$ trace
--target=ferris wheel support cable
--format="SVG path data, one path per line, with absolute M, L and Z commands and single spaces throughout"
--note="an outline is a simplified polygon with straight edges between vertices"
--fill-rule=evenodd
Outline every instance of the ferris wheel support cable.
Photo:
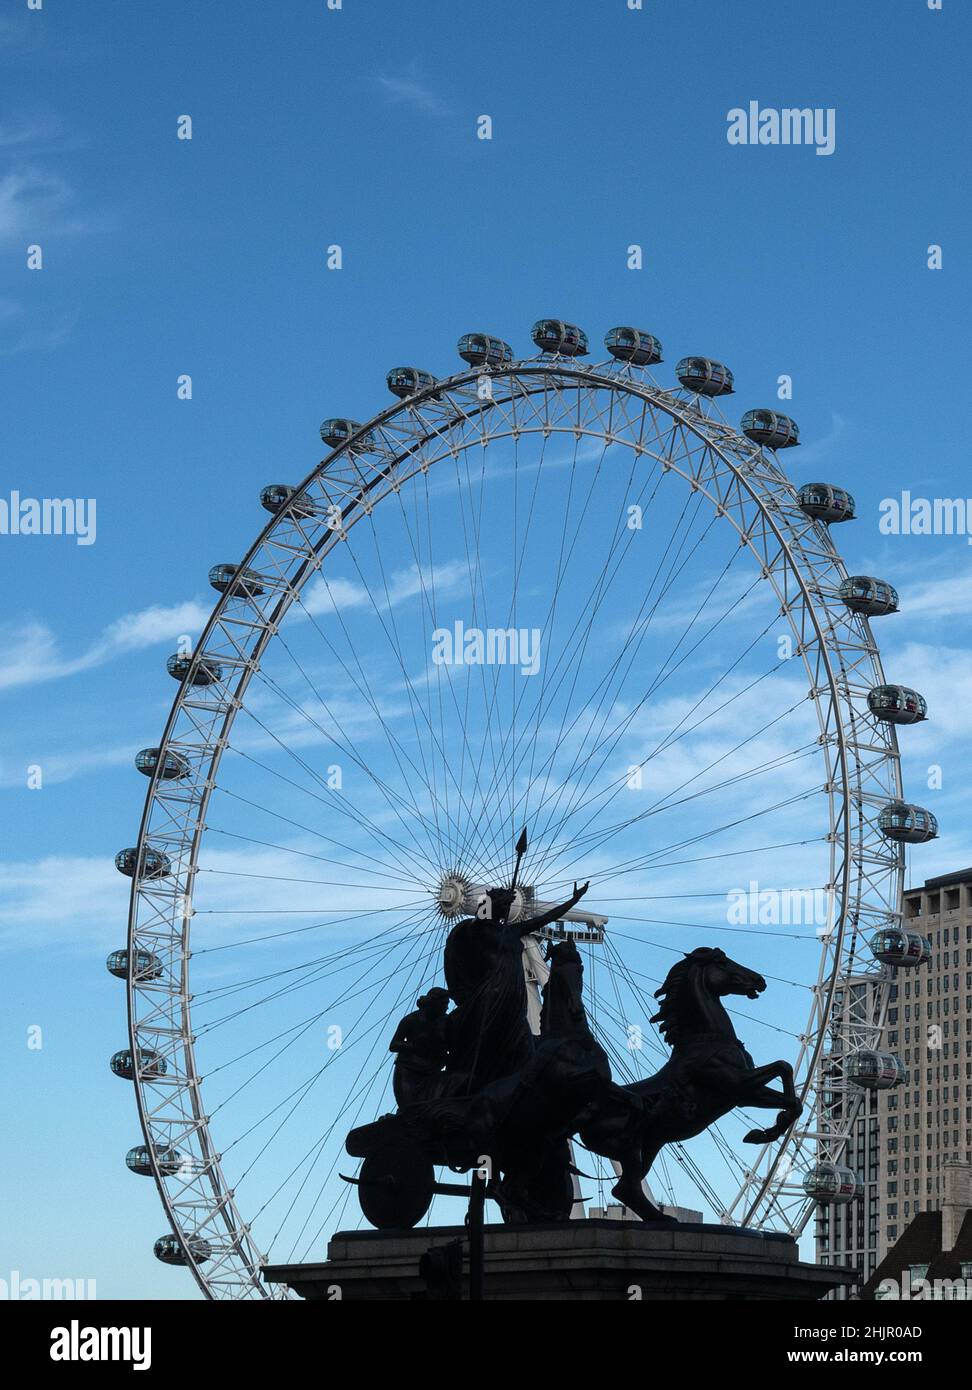
M 625 730 L 636 717 L 640 710 L 647 702 L 654 690 L 648 689 L 639 699 L 635 704 L 625 719 L 620 725 L 616 727 L 618 740 L 622 736 Z M 552 807 L 556 805 L 556 798 L 562 788 L 555 788 L 553 792 L 543 796 L 534 814 L 535 814 L 550 800 Z M 561 737 L 572 732 L 574 728 L 585 712 L 590 701 L 590 696 L 588 701 L 582 706 L 568 728 L 562 731 Z M 640 647 L 648 631 L 648 624 L 644 624 L 635 649 L 628 667 L 629 669 L 637 655 L 637 651 Z M 621 659 L 621 653 L 604 674 L 603 681 L 609 681 L 613 671 L 620 663 Z M 554 750 L 542 766 L 545 766 L 551 762 L 556 752 L 557 745 L 555 743 Z M 552 818 L 552 811 L 551 809 L 543 834 L 549 834 L 549 823 Z M 573 767 L 562 781 L 562 783 L 568 783 Z M 600 741 L 598 741 L 592 751 L 592 755 L 598 751 L 600 747 Z M 596 775 L 606 758 L 610 754 L 608 753 L 598 769 L 595 769 L 594 777 Z M 728 673 L 727 671 L 715 684 L 717 686 Z M 605 704 L 605 698 L 603 695 L 600 702 Z M 738 660 L 742 660 L 746 653 L 743 653 Z M 622 677 L 622 682 L 627 673 L 627 670 Z M 576 765 L 576 754 L 575 756 L 575 767 Z M 600 682 L 598 688 L 600 688 Z
M 610 711 L 613 701 L 620 694 L 620 690 L 627 675 L 637 658 L 639 652 L 650 627 L 650 621 L 668 590 L 675 581 L 671 579 L 662 596 L 660 596 L 658 602 L 654 608 L 648 622 L 643 626 L 637 642 L 635 643 L 626 667 L 622 674 L 621 681 L 618 687 L 618 691 L 612 696 L 610 682 L 615 670 L 621 665 L 623 651 L 620 651 L 612 666 L 608 668 L 605 677 L 605 689 L 599 702 L 602 711 L 600 728 L 594 736 L 594 741 L 595 751 L 599 748 L 601 736 L 606 722 L 610 715 Z M 540 832 L 541 837 L 544 837 L 550 833 L 550 825 L 554 815 L 560 804 L 563 792 L 563 786 L 570 786 L 570 779 L 577 766 L 577 754 L 575 753 L 573 762 L 561 782 L 561 786 L 557 789 L 553 798 L 551 806 L 546 819 Z M 649 699 L 656 689 L 656 684 L 653 682 L 649 687 L 646 693 L 638 702 L 635 709 L 640 709 L 643 704 Z M 582 714 L 587 709 L 587 704 L 585 703 L 574 719 L 566 732 L 572 731 Z M 735 551 L 722 573 L 726 573 L 736 556 Z M 596 777 L 603 766 L 603 760 L 594 771 L 591 778 Z M 585 635 L 584 649 L 586 650 L 586 645 L 590 632 L 590 624 Z M 571 813 L 571 809 L 569 805 L 567 811 L 562 819 L 562 823 Z M 562 722 L 561 731 L 561 738 L 564 736 L 565 730 Z M 630 720 L 635 716 L 633 712 L 626 722 L 630 724 Z M 638 624 L 638 618 L 637 616 L 634 623 Z M 575 669 L 575 686 L 577 677 Z M 683 544 L 683 548 L 688 539 L 686 536 L 686 540 Z M 709 525 L 714 525 L 714 520 Z M 573 693 L 573 688 L 572 686 L 571 696 Z
M 367 1095 L 376 1078 L 384 1072 L 386 1087 L 388 1079 L 385 1067 L 379 1067 L 373 1072 L 369 1081 L 350 1094 L 336 1114 L 324 1135 L 311 1146 L 260 1209 L 262 1213 L 296 1174 L 316 1149 L 318 1158 L 338 1122 L 350 1109 L 360 1093 L 364 1091 L 355 1118 L 356 1122 Z M 424 956 L 413 962 L 412 967 L 383 1018 L 366 1031 L 371 1032 L 378 1027 L 386 1026 L 393 1014 L 400 1008 L 402 999 L 408 994 L 422 988 L 429 977 L 434 945 Z M 352 1086 L 356 1085 L 366 1067 L 372 1060 L 380 1037 L 376 1037 L 362 1060 Z M 420 972 L 419 984 L 415 986 L 415 976 Z M 318 1078 L 314 1077 L 311 1082 L 312 1086 Z M 279 1133 L 285 1120 L 275 1133 Z M 285 1119 L 291 1118 L 292 1110 Z M 299 1103 L 306 1097 L 307 1091 Z
M 668 792 L 650 807 L 644 809 L 625 821 L 616 823 L 609 831 L 603 828 L 591 831 L 589 837 L 581 833 L 572 838 L 572 844 L 554 847 L 550 853 L 562 853 L 563 849 L 576 847 L 590 839 L 595 839 L 595 850 L 609 836 L 651 817 L 675 808 L 684 806 L 703 797 L 762 775 L 766 772 L 801 761 L 818 748 L 789 750 L 769 762 L 750 767 L 733 776 L 706 787 L 700 788 L 675 801 L 668 799 L 731 756 L 752 739 L 747 739 L 740 742 L 694 776 Z M 752 737 L 757 737 L 792 712 L 792 708 L 765 726 Z M 604 795 L 611 793 L 605 807 L 611 802 L 622 788 L 611 791 L 612 783 L 602 791 Z M 646 766 L 649 759 L 637 766 Z M 712 833 L 718 833 L 721 827 L 717 827 Z
M 579 658 L 574 664 L 573 676 L 569 693 L 566 701 L 559 732 L 554 741 L 554 749 L 560 744 L 564 737 L 566 720 L 570 702 L 578 680 L 581 662 Z M 679 520 L 679 525 L 691 503 L 695 502 L 695 514 L 692 519 L 692 525 L 700 512 L 700 505 L 691 494 L 686 502 Z M 672 568 L 676 564 L 688 544 L 690 534 L 690 530 L 683 538 L 678 550 L 672 562 Z M 548 769 L 540 799 L 541 806 L 546 803 L 548 792 L 550 774 L 552 770 L 552 764 Z M 580 654 L 582 658 L 597 610 L 592 610 L 591 616 L 588 621 L 584 643 Z M 657 574 L 675 538 L 673 534 L 669 541 L 669 545 L 658 566 Z M 668 590 L 666 586 L 662 591 L 653 610 L 654 613 Z M 666 579 L 669 584 L 674 584 L 671 567 Z M 580 716 L 579 712 L 570 726 L 572 728 Z M 560 789 L 556 787 L 552 795 L 556 796 Z M 643 632 L 638 645 L 645 639 Z M 710 528 L 714 523 L 714 517 L 710 523 Z M 547 833 L 545 827 L 541 834 Z M 618 662 L 622 658 L 619 653 Z M 687 559 L 682 563 L 687 563 Z
M 411 810 L 399 805 L 400 798 L 392 798 L 383 780 L 376 777 L 365 760 L 353 753 L 350 743 L 346 742 L 342 752 L 383 791 L 403 830 L 412 840 L 415 849 L 408 851 L 423 858 L 431 851 L 434 863 L 440 847 L 437 837 L 412 796 L 413 806 Z M 260 680 L 274 690 L 289 707 L 325 737 L 333 741 L 333 734 L 327 730 L 297 701 L 291 697 L 261 671 Z M 325 709 L 345 739 L 344 730 L 294 655 L 282 637 L 278 639 L 315 696 Z M 409 819 L 413 813 L 429 842 L 428 850 L 424 847 L 414 833 Z M 388 728 L 369 689 L 365 697 L 383 729 Z M 319 631 L 315 620 L 311 617 L 311 624 Z M 408 810 L 408 817 L 402 814 L 402 810 Z
M 415 739 L 424 770 L 424 785 L 430 796 L 435 827 L 425 826 L 430 840 L 433 856 L 438 856 L 438 867 L 445 871 L 449 845 L 444 840 L 439 819 L 440 806 L 435 774 L 435 751 L 439 753 L 447 786 L 449 771 L 444 751 L 440 745 L 431 719 L 418 700 L 403 655 L 380 548 L 375 546 L 382 586 L 386 596 L 387 621 L 362 573 L 357 557 L 349 546 L 348 554 L 370 602 L 372 610 L 380 625 L 397 661 L 407 696 Z M 417 705 L 421 711 L 431 744 L 430 750 L 431 774 L 426 762 L 424 736 L 420 731 L 416 711 Z M 367 522 L 374 534 L 373 518 L 369 515 Z M 360 659 L 355 651 L 356 662 L 363 675 Z
M 698 706 L 711 696 L 718 687 L 730 675 L 732 671 L 754 648 L 773 624 L 775 620 L 771 620 L 771 622 L 751 641 L 749 645 L 737 658 L 715 681 L 703 695 L 698 698 L 693 706 L 687 711 L 682 720 L 672 728 L 651 754 L 647 755 L 638 766 L 644 767 L 650 759 L 658 753 L 665 751 L 677 740 L 670 737 L 690 716 Z M 642 708 L 656 692 L 659 684 L 664 682 L 661 680 L 650 685 L 644 694 L 638 700 L 625 718 L 613 729 L 608 737 L 614 740 L 609 746 L 608 749 L 597 768 L 589 779 L 586 785 L 589 786 L 598 773 L 603 767 L 605 762 L 624 733 L 636 717 Z M 602 720 L 601 728 L 598 732 L 592 752 L 595 753 L 599 751 L 602 744 L 604 724 Z M 781 663 L 777 662 L 765 675 L 771 674 L 778 669 Z M 740 697 L 748 687 L 742 691 L 731 697 L 730 702 Z M 706 719 L 713 717 L 716 711 L 711 711 Z M 758 679 L 750 684 L 758 683 L 758 680 L 766 678 L 765 676 L 757 678 Z M 576 808 L 572 807 L 567 814 L 572 814 Z M 726 610 L 724 617 L 732 610 Z M 570 771 L 565 780 L 569 780 L 570 775 Z M 710 636 L 713 629 L 710 629 Z M 705 722 L 704 720 L 699 723 Z
M 385 851 L 391 853 L 392 858 L 396 860 L 395 843 L 388 832 L 372 826 L 370 821 L 359 812 L 349 811 L 341 798 L 336 798 L 331 808 L 340 811 L 361 828 L 367 828 L 384 842 Z M 326 780 L 316 776 L 306 762 L 291 748 L 287 742 L 272 732 L 268 727 L 252 710 L 243 705 L 240 711 L 246 714 L 271 737 L 272 741 L 318 781 L 322 787 L 326 787 Z M 415 840 L 416 849 L 398 842 L 397 847 L 398 852 L 414 860 L 412 872 L 424 870 L 425 864 L 425 852 Z M 322 731 L 299 706 L 292 705 L 293 710 L 319 731 Z M 362 772 L 368 773 L 367 766 L 352 759 Z M 263 678 L 263 683 L 273 689 L 267 681 Z M 404 873 L 410 872 L 402 865 Z M 397 810 L 393 804 L 392 809 Z
M 332 1053 L 321 1067 L 279 1102 L 257 1122 L 230 1144 L 226 1152 L 235 1147 L 284 1107 L 293 1096 L 298 1095 L 298 1099 L 241 1173 L 239 1182 L 242 1183 L 279 1134 L 317 1082 L 333 1062 L 336 1053 Z M 434 943 L 424 957 L 412 962 L 412 968 L 386 1013 L 356 1037 L 347 1047 L 351 1048 L 387 1024 L 392 1013 L 400 1006 L 401 1000 L 407 992 L 417 971 L 427 965 L 434 947 Z M 359 1069 L 358 1076 L 371 1059 L 380 1038 L 374 1036 Z M 261 1213 L 280 1189 L 278 1188 L 260 1209 Z M 398 978 L 402 973 L 397 970 L 390 978 Z M 342 1110 L 332 1122 L 332 1128 L 339 1118 Z
M 720 682 L 718 682 L 701 698 L 665 736 L 661 743 L 657 744 L 641 761 L 633 766 L 643 770 L 654 758 L 667 751 L 685 735 L 694 732 L 715 715 L 717 711 L 710 712 L 676 737 L 671 737 L 693 713 L 701 701 L 707 699 Z M 609 783 L 597 793 L 576 804 L 569 813 L 573 815 L 585 807 L 592 805 L 603 797 L 608 798 L 599 809 L 598 814 L 605 809 L 628 784 L 631 769 L 627 769 L 618 778 L 616 783 Z M 759 736 L 777 723 L 788 717 L 803 702 L 800 701 L 776 716 L 759 730 L 734 746 L 697 775 L 702 775 L 727 757 Z M 780 668 L 779 663 L 728 698 L 719 708 L 718 712 L 722 712 L 731 704 L 748 693 L 763 680 L 775 673 Z M 571 835 L 571 845 L 575 846 L 583 840 L 583 830 L 593 823 L 591 818 L 582 828 Z M 657 802 L 638 816 L 654 814 L 656 808 L 665 809 L 663 802 Z M 563 848 L 554 844 L 546 851 L 549 859 Z M 600 765 L 602 769 L 612 751 L 615 744 L 604 756 Z M 562 827 L 563 820 L 552 830 L 547 833 L 554 833 Z M 630 720 L 636 716 L 637 709 L 630 714 Z M 622 823 L 622 828 L 634 822 L 630 821 Z M 692 778 L 680 785 L 690 785 Z M 602 834 L 601 830 L 591 834 Z M 618 739 L 623 735 L 619 734 Z
M 512 715 L 501 742 L 501 758 L 495 760 L 494 777 L 486 796 L 499 779 L 505 777 L 508 784 L 511 801 L 509 814 L 511 823 L 516 819 L 519 802 L 515 795 L 515 771 L 510 768 L 510 755 L 515 749 L 515 735 L 517 715 L 526 691 L 522 688 L 519 701 L 514 697 L 512 704 Z M 573 553 L 578 538 L 582 531 L 597 482 L 600 476 L 607 445 L 602 447 L 596 462 L 581 514 L 577 522 L 570 545 L 569 555 Z M 491 708 L 495 705 L 501 669 L 497 667 L 493 682 Z M 512 589 L 511 610 L 515 607 L 517 589 L 515 573 Z M 555 583 L 551 604 L 555 605 L 559 583 Z M 525 553 L 525 537 L 524 547 L 521 551 L 518 564 L 521 569 Z M 539 733 L 539 713 L 534 728 Z M 494 839 L 501 833 L 501 828 L 497 826 Z M 528 733 L 523 740 L 528 743 L 532 741 Z M 583 657 L 583 649 L 576 665 Z M 565 509 L 569 512 L 569 501 Z M 565 511 L 565 536 L 566 532 L 566 515 Z M 570 471 L 573 479 L 574 468 Z
M 313 984 L 317 984 L 335 974 L 358 963 L 357 958 L 330 972 L 322 966 L 318 973 L 309 972 L 302 978 L 275 989 L 261 998 L 240 1006 L 226 1014 L 207 1021 L 197 1030 L 197 1036 L 203 1036 L 230 1022 L 235 1022 L 247 1014 L 282 997 L 288 997 Z M 412 936 L 421 936 L 429 930 L 420 922 L 412 925 L 393 945 L 400 946 Z M 386 979 L 394 978 L 398 969 L 389 972 L 387 976 L 378 977 L 377 984 Z M 354 998 L 354 994 L 342 997 L 336 1002 L 347 1002 L 347 997 Z M 383 941 L 383 952 L 387 952 L 390 943 Z M 374 963 L 369 961 L 369 967 Z
M 318 829 L 307 825 L 239 794 L 217 782 L 217 789 L 227 797 L 262 813 L 271 816 L 300 831 L 328 844 L 336 843 L 332 837 L 326 835 Z M 402 870 L 395 871 L 395 866 L 383 861 L 372 860 L 373 867 L 366 864 L 355 864 L 322 856 L 314 856 L 324 861 L 355 872 L 371 872 L 378 878 L 389 878 L 396 884 L 414 883 L 414 876 L 401 877 Z

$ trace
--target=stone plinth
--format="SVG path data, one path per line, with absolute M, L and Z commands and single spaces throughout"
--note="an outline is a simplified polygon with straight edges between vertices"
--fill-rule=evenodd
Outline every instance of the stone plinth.
M 800 1262 L 796 1241 L 788 1236 L 710 1224 L 666 1226 L 597 1218 L 544 1225 L 487 1225 L 485 1298 L 498 1301 L 629 1300 L 639 1296 L 647 1300 L 818 1300 L 833 1288 L 856 1282 L 856 1272 Z M 266 1266 L 262 1274 L 269 1283 L 286 1283 L 303 1298 L 366 1301 L 424 1300 L 429 1296 L 418 1266 L 424 1252 L 467 1236 L 463 1226 L 394 1231 L 338 1232 L 329 1242 L 326 1261 L 312 1264 Z M 463 1298 L 468 1296 L 468 1278 L 464 1278 Z M 465 1268 L 468 1275 L 468 1243 Z

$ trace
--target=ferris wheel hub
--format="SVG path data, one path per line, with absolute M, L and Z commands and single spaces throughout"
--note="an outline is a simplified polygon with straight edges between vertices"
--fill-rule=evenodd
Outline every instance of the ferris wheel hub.
M 492 886 L 471 882 L 460 872 L 452 872 L 442 876 L 435 895 L 436 905 L 441 914 L 448 919 L 454 919 L 463 915 L 472 916 L 479 914 Z M 515 922 L 524 916 L 528 904 L 532 902 L 533 892 L 531 887 L 525 885 L 515 888 L 513 900 L 507 915 L 507 921 Z

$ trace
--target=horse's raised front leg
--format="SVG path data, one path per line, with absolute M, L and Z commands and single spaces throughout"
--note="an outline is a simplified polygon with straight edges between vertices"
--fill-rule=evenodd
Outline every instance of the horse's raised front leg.
M 751 1090 L 749 1085 L 739 1103 L 753 1107 L 771 1109 L 782 1103 L 775 1125 L 766 1129 L 753 1129 L 744 1136 L 744 1143 L 768 1143 L 778 1138 L 799 1118 L 803 1108 L 801 1102 L 797 1099 L 793 1079 L 793 1070 L 789 1063 L 781 1060 L 754 1070 L 748 1079 L 756 1084 Z M 780 1078 L 784 1091 L 778 1092 L 762 1083 L 771 1078 Z

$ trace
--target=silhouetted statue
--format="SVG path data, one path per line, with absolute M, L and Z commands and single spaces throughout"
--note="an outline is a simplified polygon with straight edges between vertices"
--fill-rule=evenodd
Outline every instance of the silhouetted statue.
M 487 894 L 490 916 L 463 919 L 452 928 L 445 946 L 444 967 L 448 991 L 457 1006 L 447 1020 L 448 1059 L 447 1071 L 451 1076 L 464 1078 L 462 1087 L 467 1093 L 520 1070 L 530 1062 L 535 1043 L 527 1021 L 527 994 L 522 958 L 522 938 L 559 919 L 579 902 L 590 886 L 586 882 L 565 902 L 540 915 L 509 923 L 508 916 L 516 894 L 511 889 L 494 888 Z
M 437 1078 L 443 1069 L 447 1055 L 446 1030 L 446 1015 L 449 1004 L 448 990 L 435 987 L 417 999 L 417 1009 L 400 1020 L 388 1049 L 396 1055 L 393 1079 L 393 1089 L 396 1101 L 400 1107 L 428 1098 L 434 1093 Z
M 773 1127 L 747 1132 L 743 1142 L 763 1144 L 779 1138 L 802 1113 L 802 1105 L 795 1095 L 792 1066 L 782 1059 L 758 1068 L 737 1037 L 721 997 L 736 994 L 755 999 L 767 987 L 763 977 L 730 959 L 720 950 L 700 946 L 673 967 L 655 996 L 664 1002 L 653 1018 L 673 1052 L 669 1061 L 651 1078 L 625 1086 L 612 1085 L 578 1128 L 581 1141 L 589 1149 L 620 1164 L 623 1172 L 611 1194 L 645 1220 L 665 1219 L 645 1194 L 642 1184 L 663 1145 L 696 1136 L 735 1107 L 780 1109 Z M 779 1079 L 783 1089 L 777 1092 L 765 1083 Z
M 448 990 L 431 989 L 399 1024 L 390 1047 L 396 1055 L 394 1087 L 400 1110 L 350 1131 L 346 1151 L 364 1160 L 358 1181 L 362 1209 L 369 1222 L 382 1229 L 413 1226 L 423 1217 L 436 1191 L 456 1195 L 456 1186 L 436 1182 L 434 1169 L 448 1166 L 459 1173 L 489 1164 L 486 1194 L 496 1200 L 507 1222 L 563 1220 L 570 1216 L 573 1200 L 570 1139 L 577 1134 L 588 1149 L 616 1162 L 622 1171 L 612 1195 L 645 1221 L 666 1220 L 648 1198 L 642 1185 L 662 1145 L 696 1136 L 734 1107 L 780 1109 L 774 1125 L 745 1134 L 745 1143 L 767 1143 L 779 1138 L 801 1113 L 790 1064 L 781 1060 L 759 1068 L 737 1038 L 721 998 L 731 994 L 755 998 L 766 988 L 762 977 L 713 948 L 696 948 L 674 966 L 656 995 L 662 1002 L 654 1018 L 673 1055 L 653 1077 L 623 1087 L 613 1083 L 607 1054 L 591 1032 L 583 1000 L 583 965 L 575 944 L 569 940 L 552 947 L 538 1038 L 529 1031 L 521 938 L 564 916 L 588 890 L 585 882 L 566 902 L 538 916 L 509 923 L 517 873 L 510 888 L 489 889 L 482 917 L 464 919 L 451 928 L 443 960 Z M 517 846 L 517 868 L 527 845 L 524 832 Z M 448 994 L 457 1006 L 447 1014 Z

